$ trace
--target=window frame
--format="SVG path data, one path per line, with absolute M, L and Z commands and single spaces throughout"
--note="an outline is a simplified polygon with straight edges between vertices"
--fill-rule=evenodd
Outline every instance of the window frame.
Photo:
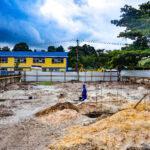
M 13 62 L 18 63 L 26 63 L 26 57 L 20 57 L 22 58 L 18 57 L 15 57 L 15 61 Z M 25 61 L 22 61 L 23 60 Z
M 58 57 L 54 58 L 52 58 L 52 64 L 60 64 L 64 63 L 64 58 Z M 57 61 L 56 62 L 56 60 L 57 60 Z
M 8 63 L 8 57 L 0 57 L 0 63 Z
M 45 63 L 45 58 L 41 57 L 33 57 L 33 62 L 34 64 L 39 63 Z M 39 61 L 40 60 L 42 61 Z

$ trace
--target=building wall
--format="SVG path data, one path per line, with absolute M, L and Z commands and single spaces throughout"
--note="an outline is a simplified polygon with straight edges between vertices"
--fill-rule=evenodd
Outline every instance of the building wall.
M 45 63 L 33 63 L 33 58 L 26 58 L 26 63 L 19 63 L 19 67 L 24 68 L 31 68 L 33 66 L 39 66 L 43 68 L 66 68 L 67 66 L 67 60 L 65 57 L 63 63 L 57 63 L 53 64 L 52 62 L 52 58 L 45 58 Z M 0 67 L 13 68 L 15 67 L 15 58 L 10 57 L 9 56 L 8 61 L 7 63 L 0 63 Z

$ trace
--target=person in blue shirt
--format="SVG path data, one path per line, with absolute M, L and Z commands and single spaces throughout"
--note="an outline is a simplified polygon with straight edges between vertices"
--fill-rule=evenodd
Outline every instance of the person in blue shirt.
M 82 101 L 86 100 L 87 98 L 87 91 L 86 86 L 87 85 L 83 84 L 82 93 Z

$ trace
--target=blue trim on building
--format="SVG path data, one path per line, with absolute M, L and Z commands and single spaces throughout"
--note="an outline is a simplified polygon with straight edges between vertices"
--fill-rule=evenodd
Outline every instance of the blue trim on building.
M 60 57 L 67 58 L 68 57 L 68 53 L 66 52 L 29 52 L 23 51 L 15 52 L 17 51 L 13 52 L 15 51 L 11 52 L 13 51 L 7 52 L 2 51 L 1 53 L 0 51 L 0 57 L 45 57 L 43 58 L 50 57 Z

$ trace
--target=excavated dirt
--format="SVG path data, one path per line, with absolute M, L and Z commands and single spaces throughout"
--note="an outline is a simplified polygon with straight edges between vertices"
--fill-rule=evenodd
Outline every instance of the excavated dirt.
M 81 116 L 76 112 L 78 111 L 67 109 L 63 109 L 65 110 L 59 110 L 50 114 L 48 114 L 45 116 L 43 116 L 37 119 L 43 123 L 50 123 L 54 125 L 56 125 L 69 121 L 67 120 L 77 119 L 77 117 Z
M 96 118 L 101 117 L 102 118 L 107 117 L 112 115 L 113 113 L 108 112 L 110 111 L 102 111 L 104 112 L 100 111 L 92 111 L 94 112 L 90 112 L 86 114 L 85 115 L 91 118 Z
M 84 103 L 78 104 L 77 106 L 81 113 L 84 114 L 88 114 L 93 112 L 97 112 L 102 113 L 102 112 L 107 113 L 111 113 L 111 114 L 116 112 L 119 110 L 117 109 L 112 106 L 109 105 L 111 104 L 108 105 L 104 103 L 100 102 L 97 103 L 93 102 L 86 102 Z
M 50 149 L 63 150 L 76 150 L 80 149 L 81 150 L 85 150 L 85 148 L 89 150 L 97 149 L 116 150 L 125 150 L 131 147 L 142 147 L 142 145 L 147 145 L 149 148 L 150 144 L 150 103 L 148 104 L 141 104 L 136 108 L 138 109 L 133 109 L 132 105 L 128 106 L 125 110 L 119 112 L 105 119 L 98 121 L 93 124 L 86 126 L 75 126 L 70 128 L 67 135 L 64 136 L 57 140 L 52 144 L 50 145 Z
M 69 102 L 64 102 L 66 103 L 57 103 L 56 105 L 52 106 L 51 107 L 36 113 L 35 115 L 38 117 L 46 115 L 50 115 L 48 114 L 53 113 L 59 110 L 70 109 L 74 110 L 78 112 L 79 112 L 79 110 L 76 106 Z
M 69 102 L 66 102 L 62 103 L 58 103 L 55 105 L 48 108 L 46 108 L 46 109 L 36 113 L 35 116 L 39 118 L 37 119 L 43 123 L 49 123 L 57 125 L 61 123 L 66 122 L 69 120 L 76 119 L 78 116 L 79 118 L 79 112 L 78 114 L 79 110 L 78 107 Z
M 57 126 L 62 123 L 68 122 L 68 121 L 80 119 L 83 116 L 85 116 L 89 118 L 98 118 L 86 123 L 84 123 L 84 125 L 88 125 L 95 122 L 97 120 L 99 120 L 107 117 L 112 115 L 113 113 L 109 110 L 107 109 L 103 111 L 101 109 L 101 104 L 89 103 L 82 103 L 78 105 L 73 105 L 73 104 L 69 102 L 66 102 L 62 103 L 57 103 L 57 104 L 46 109 L 36 113 L 35 115 L 37 118 L 37 120 L 43 123 L 55 125 L 57 125 Z M 89 111 L 86 111 L 87 110 Z
M 0 109 L 13 112 L 13 115 L 0 117 L 0 149 L 17 150 L 48 150 L 50 145 L 56 149 L 60 146 L 62 141 L 64 149 L 99 149 L 101 144 L 105 149 L 112 150 L 113 146 L 112 142 L 116 143 L 113 145 L 122 144 L 126 146 L 121 149 L 124 149 L 134 147 L 139 147 L 144 146 L 141 144 L 150 144 L 144 140 L 149 138 L 149 120 L 149 108 L 143 110 L 142 106 L 140 111 L 132 109 L 133 105 L 130 109 L 124 110 L 139 100 L 144 94 L 149 92 L 150 90 L 140 85 L 124 85 L 116 83 L 97 83 L 98 88 L 96 93 L 95 83 L 87 83 L 88 98 L 85 102 L 77 101 L 81 95 L 82 83 L 61 83 L 49 86 L 30 84 L 22 84 L 20 83 L 16 85 L 10 85 L 4 90 L 0 92 L 0 99 L 5 100 L 0 102 L 0 106 L 5 108 Z M 141 145 L 137 143 L 137 145 L 133 142 L 131 137 L 135 137 L 139 134 L 138 140 Z M 146 97 L 144 103 L 148 105 L 149 97 Z M 28 98 L 32 96 L 32 100 Z M 142 119 L 146 117 L 146 120 Z M 128 127 L 123 125 L 129 125 Z M 116 136 L 118 140 L 115 139 Z M 126 129 L 124 133 L 124 129 Z

